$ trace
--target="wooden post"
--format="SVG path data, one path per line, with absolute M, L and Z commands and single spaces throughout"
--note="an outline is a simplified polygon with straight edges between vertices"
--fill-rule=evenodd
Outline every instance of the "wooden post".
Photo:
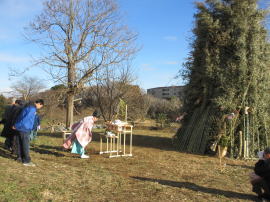
M 132 155 L 132 132 L 133 126 L 131 126 L 130 129 L 131 133 L 130 131 L 130 155 Z
M 124 134 L 123 147 L 123 151 L 124 149 L 123 153 L 125 156 L 125 150 L 126 138 L 126 134 L 125 129 L 123 134 Z

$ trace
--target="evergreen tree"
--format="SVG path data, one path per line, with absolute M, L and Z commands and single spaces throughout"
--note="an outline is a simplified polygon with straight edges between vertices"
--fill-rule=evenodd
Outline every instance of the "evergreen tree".
M 243 141 L 250 140 L 247 147 L 252 149 L 250 155 L 262 147 L 268 145 L 267 125 L 270 125 L 268 104 L 270 100 L 268 89 L 270 85 L 269 68 L 269 43 L 267 40 L 267 30 L 263 23 L 266 15 L 266 11 L 258 8 L 258 0 L 207 0 L 203 3 L 197 3 L 198 11 L 195 16 L 194 40 L 192 44 L 192 50 L 188 59 L 185 64 L 186 70 L 184 75 L 188 82 L 186 89 L 186 96 L 183 109 L 187 114 L 184 119 L 181 127 L 175 136 L 175 142 L 181 151 L 197 153 L 205 153 L 214 142 L 218 142 L 222 136 L 229 138 L 230 156 L 235 156 L 242 152 L 243 148 L 239 146 L 241 142 L 238 135 L 240 130 L 244 132 Z M 244 110 L 246 106 L 250 107 L 247 116 Z M 233 118 L 228 118 L 230 113 L 234 113 Z
M 7 101 L 6 97 L 1 94 L 0 95 L 0 120 L 1 120 L 5 110 L 6 104 L 7 106 Z

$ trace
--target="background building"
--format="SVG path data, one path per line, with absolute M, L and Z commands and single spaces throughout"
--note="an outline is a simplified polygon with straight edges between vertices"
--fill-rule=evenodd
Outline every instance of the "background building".
M 166 87 L 159 87 L 155 88 L 147 89 L 147 94 L 151 95 L 158 98 L 165 99 L 170 99 L 172 97 L 177 97 L 182 98 L 184 93 L 184 86 L 170 86 Z

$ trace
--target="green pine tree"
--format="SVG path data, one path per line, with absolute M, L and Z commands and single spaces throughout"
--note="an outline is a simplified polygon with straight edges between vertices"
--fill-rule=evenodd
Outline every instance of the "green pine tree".
M 1 120 L 4 113 L 7 103 L 8 105 L 7 98 L 2 95 L 1 93 L 0 96 L 0 118 Z

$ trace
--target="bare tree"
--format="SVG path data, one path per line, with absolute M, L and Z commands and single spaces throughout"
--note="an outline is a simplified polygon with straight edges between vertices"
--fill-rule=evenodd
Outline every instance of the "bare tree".
M 180 98 L 178 97 L 173 97 L 170 99 L 169 100 L 157 98 L 151 95 L 147 98 L 149 98 L 149 104 L 150 104 L 148 112 L 151 118 L 157 118 L 159 114 L 166 114 L 166 116 L 172 120 L 175 120 L 177 116 L 181 115 L 180 114 L 180 111 L 182 106 L 182 102 Z
M 92 91 L 93 96 L 96 102 L 95 104 L 100 108 L 102 116 L 103 116 L 104 120 L 111 120 L 115 114 L 117 110 L 117 106 L 121 98 L 123 98 L 130 88 L 130 85 L 134 78 L 129 65 L 125 66 L 119 66 L 112 68 L 114 69 L 109 68 L 105 68 L 101 71 L 95 73 L 95 77 L 90 83 Z
M 124 120 L 124 117 L 122 117 L 121 109 L 119 108 L 121 100 L 128 106 L 128 120 L 144 119 L 150 105 L 148 100 L 148 96 L 142 90 L 139 86 L 132 84 L 135 79 L 135 76 L 130 66 L 128 64 L 123 66 L 118 66 L 112 69 L 104 68 L 103 71 L 100 71 L 95 74 L 95 79 L 91 81 L 91 87 L 84 94 L 84 99 L 86 100 L 94 106 L 98 106 L 105 121 L 109 120 L 118 119 Z
M 123 99 L 128 105 L 128 119 L 130 120 L 134 120 L 139 119 L 143 120 L 145 119 L 149 108 L 150 108 L 150 104 L 149 97 L 140 87 L 136 85 L 132 85 L 131 87 L 130 85 L 128 92 L 124 95 Z
M 126 26 L 122 25 L 117 6 L 114 0 L 49 0 L 44 3 L 44 8 L 42 12 L 30 25 L 27 29 L 27 33 L 28 39 L 41 45 L 44 50 L 44 55 L 39 58 L 37 62 L 44 65 L 44 69 L 51 75 L 54 80 L 61 81 L 67 85 L 67 108 L 66 125 L 68 128 L 73 121 L 73 103 L 75 94 L 82 88 L 94 71 L 120 63 L 130 58 L 138 50 L 134 45 L 136 38 L 136 34 L 130 32 Z
M 24 76 L 22 79 L 17 81 L 11 85 L 12 93 L 14 96 L 18 97 L 22 97 L 24 101 L 31 99 L 34 96 L 38 94 L 41 90 L 45 88 L 45 87 L 44 83 L 40 80 L 34 77 L 30 77 Z
M 50 88 L 52 89 L 43 92 L 39 94 L 39 98 L 41 98 L 45 100 L 46 105 L 46 109 L 45 113 L 47 117 L 48 115 L 49 120 L 55 120 L 55 117 L 56 109 L 59 107 L 63 109 L 64 103 L 65 103 L 66 87 L 62 85 L 56 85 L 52 87 Z M 63 121 L 62 119 L 61 121 Z

